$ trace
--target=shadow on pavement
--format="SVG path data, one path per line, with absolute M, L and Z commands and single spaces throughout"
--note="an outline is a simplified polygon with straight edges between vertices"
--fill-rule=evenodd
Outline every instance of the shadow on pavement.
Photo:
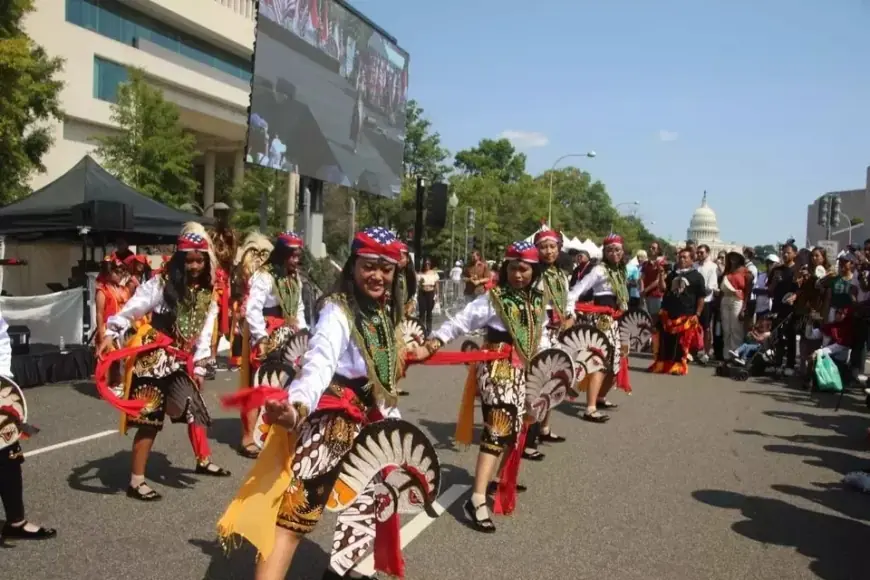
M 772 489 L 781 493 L 802 498 L 853 519 L 870 522 L 870 501 L 858 492 L 847 488 L 839 484 L 828 484 L 814 483 L 815 489 L 807 489 L 790 485 L 773 485 Z
M 442 422 L 434 421 L 420 417 L 415 422 L 429 434 L 436 450 L 449 450 L 462 451 L 463 446 L 456 443 L 454 437 L 456 426 L 456 422 Z M 475 424 L 472 437 L 472 447 L 479 439 L 482 429 L 479 425 Z
M 734 532 L 756 542 L 794 548 L 798 553 L 813 560 L 808 568 L 822 580 L 853 580 L 867 576 L 866 539 L 870 533 L 870 526 L 853 520 L 803 509 L 780 500 L 742 494 L 723 490 L 698 490 L 691 494 L 696 500 L 705 504 L 723 509 L 738 510 L 744 519 L 730 526 Z
M 101 399 L 101 398 L 97 391 L 95 383 L 92 381 L 78 381 L 71 384 L 73 388 L 77 393 L 96 399 Z
M 735 434 L 756 436 L 780 440 L 795 444 L 808 445 L 851 451 L 863 451 L 867 449 L 867 445 L 864 441 L 854 437 L 839 435 L 795 435 L 789 436 L 768 434 L 757 430 L 734 430 Z
M 241 443 L 241 422 L 238 416 L 228 417 L 212 418 L 212 422 L 207 431 L 208 438 L 222 445 L 228 446 L 236 450 Z
M 862 467 L 862 462 L 859 458 L 852 454 L 835 451 L 805 447 L 794 445 L 764 445 L 765 451 L 788 455 L 801 456 L 806 458 L 804 463 L 811 466 L 829 469 L 841 475 L 845 475 Z
M 130 477 L 131 451 L 121 451 L 112 456 L 94 460 L 73 469 L 67 479 L 69 487 L 74 490 L 97 494 L 110 495 L 124 492 L 129 485 Z M 200 480 L 190 476 L 195 473 L 193 469 L 185 469 L 174 466 L 162 452 L 153 451 L 149 454 L 146 476 L 149 483 L 159 486 L 181 489 L 189 487 Z
M 248 580 L 253 578 L 256 559 L 255 549 L 248 543 L 240 539 L 241 546 L 231 548 L 227 554 L 217 540 L 188 539 L 188 543 L 198 548 L 212 559 L 202 580 Z M 296 580 L 320 580 L 329 562 L 329 556 L 314 542 L 303 540 L 300 544 L 287 577 Z
M 867 417 L 839 413 L 828 415 L 820 415 L 804 413 L 797 411 L 763 411 L 765 415 L 774 418 L 801 422 L 807 427 L 820 430 L 831 431 L 843 436 L 856 438 L 862 441 L 865 437 L 868 422 Z

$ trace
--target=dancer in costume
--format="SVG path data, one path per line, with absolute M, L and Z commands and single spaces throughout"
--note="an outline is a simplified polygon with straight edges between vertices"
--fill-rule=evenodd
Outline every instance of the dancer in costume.
M 408 246 L 402 241 L 397 241 L 400 252 L 400 258 L 397 269 L 397 285 L 398 299 L 397 303 L 401 305 L 401 315 L 403 319 L 411 319 L 415 313 L 415 299 L 417 292 L 417 277 L 413 263 L 410 259 L 409 250 Z M 407 396 L 409 392 L 400 388 L 397 393 L 401 396 Z
M 548 322 L 546 331 L 551 344 L 557 344 L 560 334 L 572 326 L 574 322 L 573 304 L 569 303 L 568 290 L 568 278 L 557 263 L 562 248 L 563 240 L 559 232 L 552 230 L 542 230 L 535 235 L 534 242 L 538 250 L 542 269 L 540 285 L 544 295 Z M 550 415 L 548 412 L 543 421 L 536 423 L 529 428 L 523 459 L 540 461 L 546 456 L 538 450 L 539 443 L 557 443 L 566 441 L 564 437 L 552 433 L 550 426 Z
M 277 236 L 273 249 L 266 262 L 252 277 L 245 310 L 245 318 L 249 332 L 252 356 L 248 358 L 252 372 L 246 373 L 254 379 L 249 386 L 269 384 L 276 386 L 284 385 L 282 375 L 296 368 L 307 345 L 307 328 L 299 267 L 302 256 L 303 240 L 297 233 L 286 231 Z M 244 423 L 253 425 L 253 449 L 248 445 L 241 452 L 248 456 L 265 442 L 265 432 L 259 433 L 258 412 L 243 418 Z
M 610 419 L 609 415 L 602 413 L 600 409 L 612 409 L 618 406 L 607 399 L 607 395 L 612 387 L 617 386 L 629 392 L 627 361 L 627 345 L 622 345 L 619 332 L 618 319 L 628 306 L 628 293 L 626 267 L 623 261 L 624 253 L 622 237 L 612 233 L 603 240 L 603 260 L 569 290 L 568 303 L 577 305 L 577 322 L 572 337 L 595 334 L 594 340 L 604 343 L 594 346 L 605 352 L 603 366 L 592 368 L 582 379 L 579 390 L 586 390 L 586 409 L 582 416 L 585 421 L 603 423 Z M 577 304 L 579 299 L 591 291 L 593 295 L 592 302 Z M 590 327 L 604 334 L 588 331 Z
M 146 272 L 149 265 L 147 256 L 140 254 L 131 254 L 124 259 L 123 264 L 126 270 L 126 274 L 125 285 L 131 297 L 134 293 L 140 284 L 146 281 Z
M 488 492 L 498 494 L 497 501 L 510 502 L 516 491 L 525 489 L 516 485 L 516 472 L 502 474 L 505 486 L 493 480 L 500 458 L 506 463 L 511 455 L 519 456 L 524 450 L 524 417 L 526 413 L 525 386 L 527 368 L 534 355 L 549 344 L 545 332 L 546 320 L 544 295 L 537 286 L 540 275 L 538 250 L 529 242 L 519 241 L 508 246 L 499 274 L 499 283 L 487 293 L 477 297 L 459 313 L 436 330 L 424 346 L 418 348 L 417 358 L 426 358 L 456 338 L 480 330 L 485 330 L 483 350 L 509 352 L 511 357 L 477 365 L 477 384 L 466 384 L 467 393 L 476 386 L 480 394 L 484 423 L 471 498 L 463 505 L 466 515 L 477 530 L 491 534 L 496 528 L 490 516 L 486 498 Z M 466 434 L 458 436 L 462 443 L 470 443 L 469 427 L 473 419 L 473 402 L 464 397 L 458 432 L 463 430 Z M 517 459 L 515 472 L 520 467 Z
M 239 390 L 251 387 L 253 377 L 251 371 L 251 346 L 250 333 L 246 319 L 247 303 L 251 279 L 267 261 L 274 246 L 267 238 L 258 232 L 252 232 L 247 235 L 240 250 L 241 254 L 235 269 L 233 280 L 234 317 L 235 321 L 231 354 L 231 364 L 240 368 Z M 240 414 L 242 427 L 241 442 L 238 451 L 240 455 L 253 459 L 259 455 L 259 446 L 254 443 L 254 429 L 258 412 L 254 409 Z
M 126 334 L 134 322 L 150 314 L 150 324 L 141 324 L 133 339 L 123 348 L 108 358 L 128 358 L 126 389 L 127 398 L 145 403 L 138 416 L 124 417 L 122 423 L 123 433 L 130 425 L 138 428 L 133 444 L 131 479 L 127 494 L 131 498 L 144 501 L 154 501 L 162 497 L 145 482 L 145 466 L 156 436 L 162 428 L 166 414 L 174 422 L 187 422 L 189 435 L 196 458 L 196 473 L 214 476 L 230 476 L 229 472 L 212 462 L 205 429 L 212 421 L 200 393 L 201 385 L 211 359 L 211 339 L 218 310 L 213 291 L 215 261 L 207 238 L 195 233 L 186 233 L 179 237 L 176 251 L 161 274 L 142 285 L 122 309 L 108 320 L 106 336 L 98 349 L 101 357 L 113 349 L 115 341 Z M 97 375 L 97 382 L 105 379 Z
M 336 525 L 331 563 L 323 578 L 340 578 L 362 558 L 374 538 L 376 570 L 403 577 L 396 512 L 403 507 L 432 505 L 440 482 L 440 468 L 433 448 L 419 429 L 397 418 L 397 384 L 404 371 L 404 348 L 396 330 L 402 308 L 398 301 L 396 269 L 401 254 L 395 237 L 384 228 L 370 228 L 355 235 L 351 256 L 343 268 L 338 291 L 326 298 L 299 372 L 279 401 L 267 402 L 267 419 L 272 428 L 264 448 L 240 492 L 217 525 L 223 541 L 237 534 L 251 542 L 262 556 L 255 575 L 256 580 L 284 580 L 301 538 L 313 530 L 326 509 L 342 512 Z M 270 387 L 258 387 L 250 392 L 267 392 Z
M 97 326 L 95 338 L 95 345 L 101 345 L 106 335 L 106 324 L 110 317 L 116 315 L 131 296 L 130 285 L 123 282 L 129 276 L 124 264 L 113 254 L 106 255 L 101 263 L 100 272 L 96 280 L 96 318 Z M 123 389 L 120 360 L 109 369 L 109 383 L 117 396 L 123 396 Z
M 211 380 L 215 379 L 217 367 L 216 362 L 221 337 L 231 340 L 232 297 L 231 284 L 231 275 L 236 254 L 237 238 L 235 231 L 220 221 L 217 227 L 209 232 L 216 260 L 215 290 L 218 304 L 218 314 L 215 324 L 215 330 L 212 336 L 211 353 L 214 363 L 208 369 L 206 379 Z
M 41 540 L 53 538 L 57 535 L 56 530 L 37 525 L 26 520 L 23 494 L 22 464 L 25 458 L 19 441 L 25 439 L 30 431 L 27 425 L 27 405 L 22 391 L 12 379 L 11 363 L 12 357 L 11 343 L 8 333 L 8 325 L 0 313 L 0 496 L 5 512 L 5 523 L 0 532 L 0 547 L 10 547 L 5 540 Z
M 659 313 L 654 344 L 656 348 L 654 363 L 648 368 L 649 372 L 660 374 L 685 375 L 688 371 L 688 356 L 690 351 L 703 346 L 703 330 L 699 321 L 704 307 L 707 290 L 703 275 L 694 268 L 691 251 L 684 249 L 679 252 L 677 267 L 666 277 L 666 290 Z

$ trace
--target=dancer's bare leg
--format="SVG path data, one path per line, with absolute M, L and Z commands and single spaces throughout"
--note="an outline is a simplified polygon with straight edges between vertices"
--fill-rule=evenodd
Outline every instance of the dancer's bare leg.
M 275 525 L 275 540 L 273 549 L 269 557 L 262 560 L 257 564 L 255 575 L 255 580 L 285 580 L 297 548 L 301 540 L 301 536 L 291 531 Z

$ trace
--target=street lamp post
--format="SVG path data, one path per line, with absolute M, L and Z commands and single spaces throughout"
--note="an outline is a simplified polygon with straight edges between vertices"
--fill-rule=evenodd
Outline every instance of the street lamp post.
M 578 157 L 595 158 L 597 154 L 594 150 L 589 152 L 580 154 L 581 153 L 575 153 L 563 155 L 554 162 L 551 168 L 550 176 L 548 210 L 548 227 L 552 228 L 552 209 L 554 172 L 557 165 L 563 160 L 569 158 Z
M 452 216 L 451 223 L 451 256 L 450 263 L 452 268 L 455 261 L 454 247 L 455 231 L 455 220 L 456 210 L 459 204 L 459 199 L 453 191 L 448 199 L 448 206 L 450 207 Z

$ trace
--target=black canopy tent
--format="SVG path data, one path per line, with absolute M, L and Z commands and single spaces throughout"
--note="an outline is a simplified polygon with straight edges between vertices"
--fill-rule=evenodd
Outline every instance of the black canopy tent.
M 89 235 L 93 238 L 103 237 L 103 243 L 115 237 L 122 237 L 131 243 L 172 243 L 186 221 L 197 221 L 207 225 L 213 223 L 211 218 L 176 210 L 160 203 L 138 192 L 113 176 L 88 155 L 70 170 L 49 184 L 26 197 L 0 209 L 0 235 L 33 239 L 44 237 L 80 238 L 82 226 L 90 228 Z

